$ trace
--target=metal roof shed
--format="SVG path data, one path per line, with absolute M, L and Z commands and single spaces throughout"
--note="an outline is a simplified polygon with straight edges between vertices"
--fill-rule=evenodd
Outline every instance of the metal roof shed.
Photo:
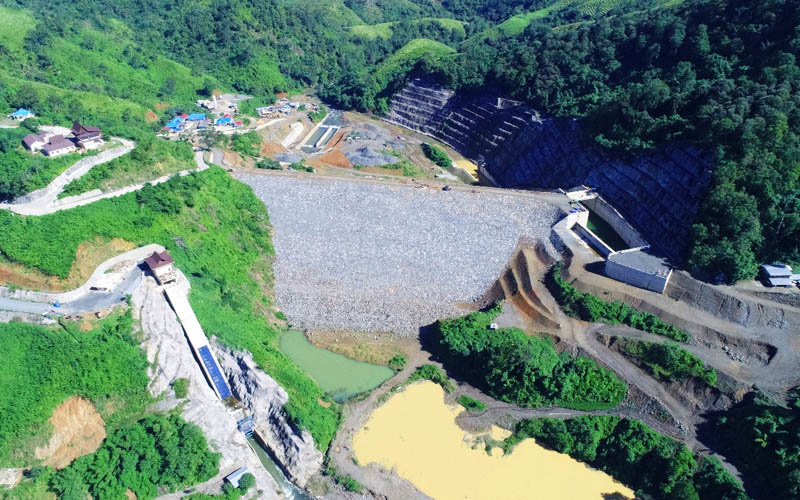
M 233 486 L 238 489 L 239 483 L 242 477 L 249 472 L 248 467 L 241 467 L 230 474 L 224 478 L 226 482 L 227 481 Z
M 771 278 L 776 277 L 790 277 L 792 274 L 792 269 L 790 266 L 783 264 L 765 264 L 760 266 L 762 271 L 766 276 Z

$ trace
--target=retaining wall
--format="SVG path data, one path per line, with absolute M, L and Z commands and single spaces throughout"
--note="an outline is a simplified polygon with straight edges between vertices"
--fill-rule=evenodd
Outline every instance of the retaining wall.
M 605 266 L 605 272 L 607 276 L 627 284 L 659 293 L 663 293 L 672 274 L 671 269 L 666 276 L 660 276 L 631 268 L 606 259 Z
M 644 240 L 636 229 L 631 226 L 619 212 L 605 200 L 601 196 L 581 201 L 584 205 L 605 220 L 626 243 L 631 248 L 646 246 L 648 243 Z
M 578 120 L 567 118 L 545 118 L 531 108 L 488 95 L 470 96 L 457 94 L 429 81 L 416 79 L 393 97 L 390 112 L 384 120 L 430 135 L 454 148 L 478 165 L 481 178 L 501 187 L 518 187 L 554 188 L 585 184 L 597 189 L 630 223 L 638 228 L 642 237 L 668 256 L 680 261 L 690 241 L 691 227 L 711 179 L 713 154 L 690 147 L 678 146 L 645 152 L 631 158 L 616 156 L 603 149 L 584 133 Z
M 574 231 L 586 241 L 605 258 L 615 251 L 610 247 L 589 229 L 579 223 L 572 226 L 572 230 Z

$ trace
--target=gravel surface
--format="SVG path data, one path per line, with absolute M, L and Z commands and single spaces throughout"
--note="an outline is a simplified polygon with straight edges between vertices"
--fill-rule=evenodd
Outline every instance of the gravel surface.
M 240 175 L 239 179 L 250 185 L 267 206 L 274 229 L 276 293 L 277 304 L 295 326 L 316 330 L 394 331 L 406 335 L 416 335 L 419 327 L 439 318 L 464 314 L 459 305 L 476 299 L 483 295 L 502 271 L 521 237 L 540 239 L 549 247 L 550 226 L 558 219 L 559 210 L 552 205 L 527 197 L 493 193 L 438 190 L 323 179 Z
M 375 166 L 399 163 L 399 158 L 391 155 L 379 153 L 368 147 L 362 147 L 354 151 L 345 153 L 348 160 L 355 165 Z

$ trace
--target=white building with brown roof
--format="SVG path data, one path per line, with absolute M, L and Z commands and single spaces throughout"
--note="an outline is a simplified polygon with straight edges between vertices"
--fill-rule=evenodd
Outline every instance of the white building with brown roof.
M 78 146 L 85 150 L 93 150 L 102 146 L 104 142 L 101 129 L 96 127 L 83 125 L 79 122 L 75 121 L 71 130 L 72 133 Z
M 177 278 L 173 268 L 174 261 L 166 250 L 162 252 L 155 252 L 145 259 L 144 261 L 147 266 L 158 282 L 161 285 L 175 281 Z
M 23 146 L 30 151 L 35 153 L 40 151 L 48 142 L 52 134 L 44 132 L 38 134 L 29 134 L 25 136 L 22 140 Z
M 73 152 L 77 150 L 76 144 L 60 135 L 55 135 L 50 138 L 49 142 L 42 147 L 41 150 L 43 154 L 49 157 L 54 157 L 59 156 Z

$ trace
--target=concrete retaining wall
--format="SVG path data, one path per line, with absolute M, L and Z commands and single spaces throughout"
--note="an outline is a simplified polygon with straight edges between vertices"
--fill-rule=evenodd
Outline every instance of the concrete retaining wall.
M 637 230 L 633 228 L 615 208 L 601 197 L 600 196 L 582 201 L 585 206 L 594 212 L 607 222 L 628 245 L 631 248 L 646 246 L 648 244 L 642 237 Z
M 672 270 L 665 276 L 659 276 L 638 270 L 607 260 L 605 263 L 605 273 L 610 277 L 619 281 L 641 288 L 653 291 L 659 293 L 663 293 L 671 276 Z
M 591 231 L 581 224 L 576 224 L 571 228 L 605 258 L 615 251 L 610 247 Z

